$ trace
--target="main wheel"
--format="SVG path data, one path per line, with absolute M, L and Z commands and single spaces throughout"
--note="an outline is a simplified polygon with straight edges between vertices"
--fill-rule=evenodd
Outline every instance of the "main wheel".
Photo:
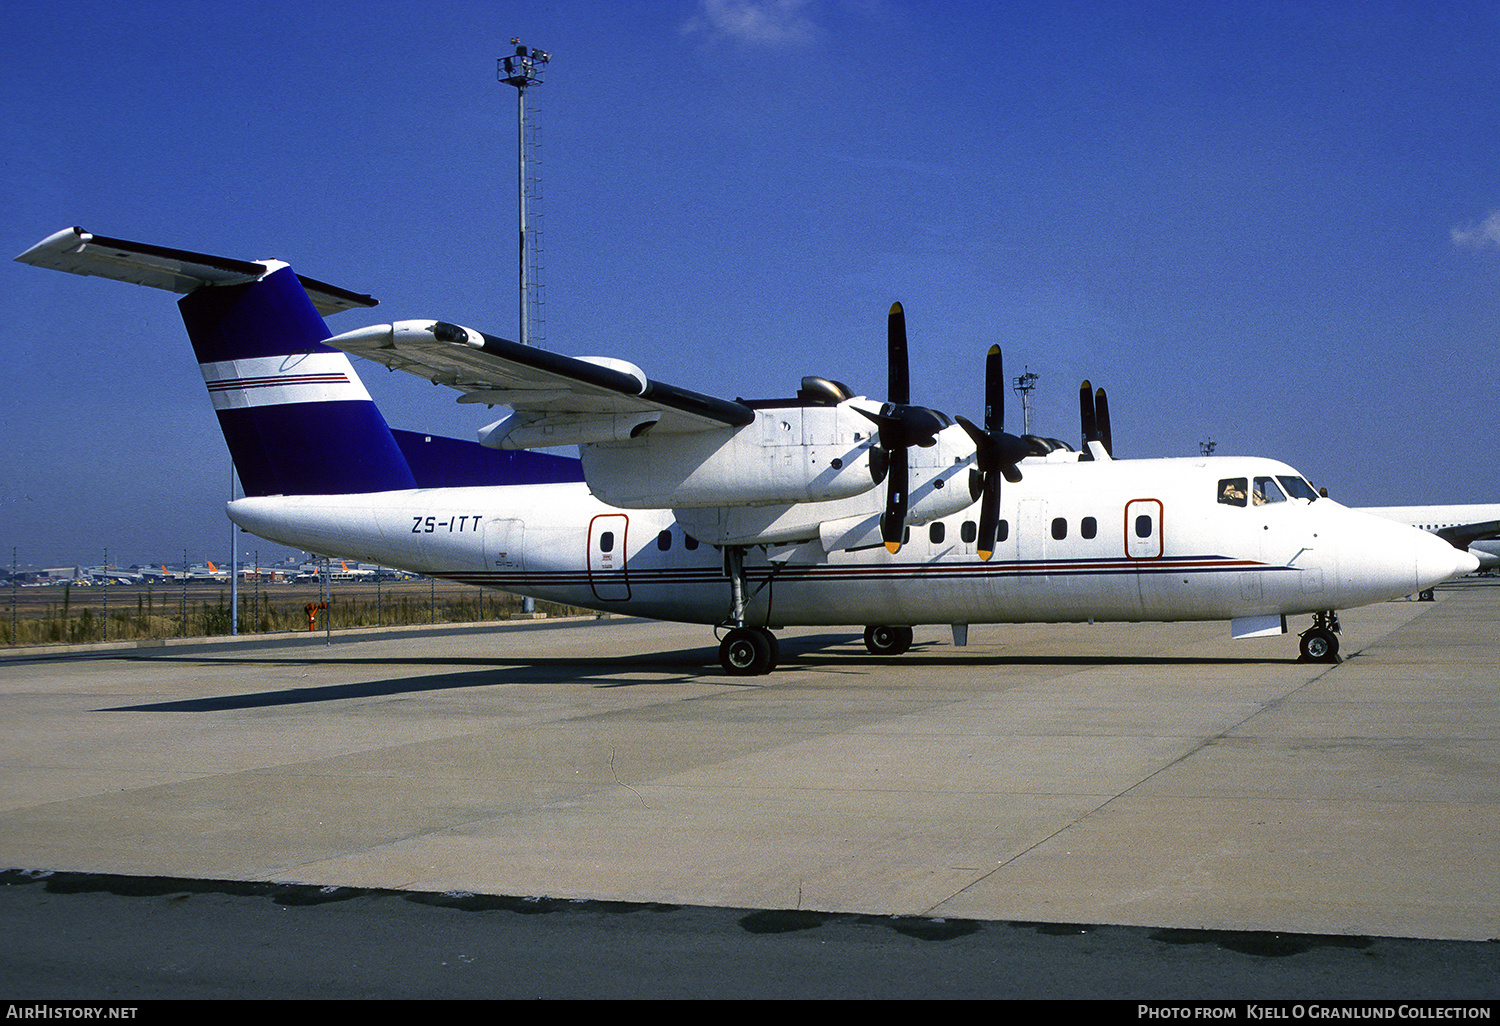
M 776 660 L 775 638 L 764 628 L 740 627 L 730 631 L 721 643 L 719 653 L 721 665 L 725 672 L 733 676 L 749 676 L 767 674 L 774 668 Z
M 1316 627 L 1302 635 L 1300 645 L 1301 656 L 1304 660 L 1319 662 L 1338 662 L 1339 643 L 1338 636 L 1326 628 Z
M 899 655 L 904 653 L 910 648 L 913 638 L 913 632 L 910 626 L 875 625 L 866 627 L 864 633 L 864 642 L 869 652 L 876 655 Z

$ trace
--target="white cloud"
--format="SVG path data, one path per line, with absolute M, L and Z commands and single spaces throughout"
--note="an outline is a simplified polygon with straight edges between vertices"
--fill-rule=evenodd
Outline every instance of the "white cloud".
M 1469 225 L 1452 229 L 1451 236 L 1456 245 L 1471 248 L 1479 248 L 1489 245 L 1500 246 L 1500 209 L 1492 212 L 1478 225 Z
M 695 35 L 702 34 L 714 40 L 725 40 L 746 44 L 782 46 L 808 44 L 817 36 L 819 30 L 807 13 L 813 0 L 700 0 L 698 12 L 684 24 L 684 34 Z

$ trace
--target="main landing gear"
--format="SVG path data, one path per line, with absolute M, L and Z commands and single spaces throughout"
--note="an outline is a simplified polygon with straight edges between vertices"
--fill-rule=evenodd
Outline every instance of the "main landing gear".
M 1313 627 L 1300 635 L 1300 661 L 1338 663 L 1342 661 L 1339 655 L 1339 636 L 1340 626 L 1336 611 L 1326 611 L 1315 614 Z
M 744 621 L 746 580 L 743 563 L 745 549 L 741 546 L 730 546 L 725 548 L 726 570 L 731 582 L 731 606 L 728 620 L 723 626 L 731 628 L 720 642 L 719 651 L 720 663 L 725 672 L 732 676 L 751 676 L 768 674 L 778 665 L 780 655 L 779 642 L 767 627 L 747 626 Z
M 770 673 L 779 662 L 779 642 L 769 628 L 741 626 L 731 629 L 720 643 L 719 654 L 721 665 L 727 674 L 734 676 L 750 676 Z
M 911 647 L 914 632 L 910 626 L 895 626 L 875 625 L 865 627 L 863 638 L 867 649 L 871 654 L 885 656 L 894 656 L 903 654 Z

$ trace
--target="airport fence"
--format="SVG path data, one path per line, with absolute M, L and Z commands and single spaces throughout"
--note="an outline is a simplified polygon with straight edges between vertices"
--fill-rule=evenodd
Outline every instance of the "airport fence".
M 242 635 L 335 630 L 347 628 L 504 620 L 524 615 L 584 615 L 588 610 L 537 601 L 533 613 L 524 613 L 524 599 L 506 592 L 423 578 L 390 581 L 269 583 L 250 581 L 239 584 L 237 624 L 228 582 L 167 582 L 148 584 L 89 584 L 65 582 L 42 585 L 9 584 L 0 593 L 0 644 L 13 647 L 211 636 L 237 633 Z

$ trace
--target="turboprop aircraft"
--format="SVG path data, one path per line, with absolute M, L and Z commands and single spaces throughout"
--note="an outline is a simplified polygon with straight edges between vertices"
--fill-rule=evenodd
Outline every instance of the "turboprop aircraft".
M 970 623 L 1228 620 L 1235 638 L 1283 634 L 1290 615 L 1314 615 L 1301 643 L 1302 658 L 1338 660 L 1338 610 L 1411 594 L 1476 569 L 1476 558 L 1423 531 L 1349 510 L 1322 497 L 1289 465 L 1264 458 L 1114 459 L 1103 390 L 1081 389 L 1082 450 L 1004 431 L 1004 371 L 997 346 L 985 360 L 985 413 L 980 424 L 911 403 L 905 313 L 898 303 L 887 314 L 888 394 L 881 403 L 828 378 L 805 376 L 794 398 L 729 401 L 665 384 L 618 357 L 563 357 L 440 320 L 402 320 L 330 336 L 322 315 L 377 304 L 372 298 L 297 275 L 281 261 L 240 261 L 103 237 L 75 228 L 55 233 L 16 259 L 34 265 L 186 292 L 179 306 L 245 493 L 227 512 L 241 528 L 275 542 L 578 606 L 716 626 L 721 666 L 732 676 L 768 673 L 780 658 L 774 628 L 796 625 L 862 625 L 869 652 L 895 656 L 911 646 L 913 624 L 949 624 L 961 645 Z M 511 408 L 470 442 L 389 429 L 345 354 L 354 354 L 455 389 L 461 402 Z M 579 460 L 526 450 L 577 444 Z

